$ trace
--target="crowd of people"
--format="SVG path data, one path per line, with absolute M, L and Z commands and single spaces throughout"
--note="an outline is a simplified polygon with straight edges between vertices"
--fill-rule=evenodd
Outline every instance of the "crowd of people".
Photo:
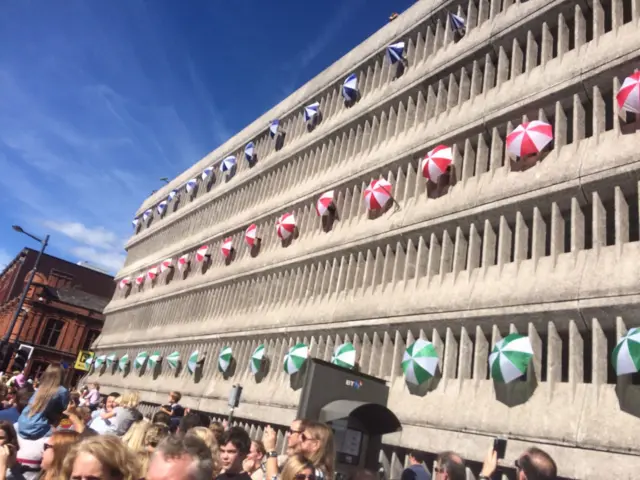
M 290 424 L 286 439 L 286 454 L 278 455 L 276 430 L 266 426 L 261 440 L 252 440 L 247 432 L 240 427 L 214 422 L 206 415 L 183 408 L 180 404 L 181 392 L 170 392 L 167 402 L 149 419 L 138 410 L 139 396 L 136 392 L 100 394 L 100 385 L 94 384 L 72 393 L 62 385 L 63 369 L 51 364 L 37 382 L 28 381 L 20 372 L 0 384 L 0 480 L 277 480 L 339 480 L 335 465 L 334 432 L 328 424 L 298 418 Z M 408 455 L 409 465 L 402 474 L 401 480 L 467 480 L 465 459 L 451 451 L 439 455 L 431 473 L 424 465 L 425 459 L 419 451 Z M 522 454 L 516 464 L 519 480 L 550 480 L 556 478 L 556 467 L 553 459 L 542 450 L 533 447 Z M 491 449 L 484 464 L 480 478 L 491 478 L 496 472 L 498 463 L 497 452 Z M 355 480 L 379 480 L 379 473 L 361 469 L 350 476 Z

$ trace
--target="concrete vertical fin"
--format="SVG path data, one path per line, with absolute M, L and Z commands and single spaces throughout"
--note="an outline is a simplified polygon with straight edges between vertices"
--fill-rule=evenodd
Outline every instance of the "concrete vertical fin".
M 480 263 L 482 248 L 482 241 L 475 225 L 472 223 L 470 227 L 469 236 L 468 265 L 467 269 L 470 275 L 472 270 L 480 267 Z
M 547 381 L 550 385 L 549 391 L 550 395 L 553 395 L 555 389 L 555 385 L 562 381 L 562 353 L 563 347 L 562 342 L 554 322 L 550 321 L 548 323 L 547 336 L 547 372 L 546 377 Z
M 404 115 L 404 124 L 402 128 L 403 132 L 408 132 L 414 126 L 416 114 L 416 103 L 413 97 L 414 96 L 410 96 L 407 101 L 406 111 Z
M 594 249 L 602 248 L 606 246 L 606 218 L 607 214 L 605 208 L 597 191 L 593 191 L 592 196 L 592 244 Z
M 522 214 L 519 210 L 516 215 L 515 235 L 514 246 L 514 261 L 519 264 L 521 262 L 527 259 L 528 253 L 528 248 L 529 230 Z
M 542 26 L 542 33 L 540 49 L 541 53 L 541 57 L 540 64 L 543 66 L 552 60 L 553 56 L 554 40 L 553 35 L 551 31 L 547 22 L 544 22 Z
M 499 131 L 497 127 L 492 128 L 492 135 L 490 153 L 489 167 L 492 172 L 502 167 L 504 155 L 504 143 L 502 139 Z
M 451 328 L 447 327 L 445 335 L 445 345 L 442 366 L 443 364 L 442 373 L 443 379 L 456 379 L 457 361 L 459 350 L 458 344 Z
M 457 378 L 460 380 L 467 380 L 472 378 L 473 352 L 473 343 L 465 327 L 461 327 L 460 341 L 458 357 L 458 369 Z
M 504 46 L 498 46 L 498 60 L 496 76 L 496 86 L 498 89 L 501 85 L 509 80 L 509 76 L 510 64 L 508 56 L 503 47 Z
M 427 280 L 430 282 L 431 278 L 438 274 L 440 270 L 441 260 L 441 247 L 435 234 L 436 233 L 432 233 L 430 239 L 429 248 L 423 250 L 427 258 L 426 271 Z M 418 255 L 418 263 L 420 269 L 423 261 L 421 257 L 421 244 L 419 244 Z M 416 276 L 417 280 L 419 277 L 417 274 Z M 424 240 L 422 236 L 420 240 Z
M 361 371 L 369 375 L 375 375 L 371 369 L 372 350 L 372 346 L 371 341 L 367 333 L 364 333 L 362 339 L 359 359 L 357 356 L 357 362 L 360 367 Z
M 394 370 L 397 367 L 393 364 L 394 358 L 394 343 L 388 331 L 383 332 L 382 345 L 379 351 L 380 361 L 377 373 L 377 377 L 387 380 L 391 380 Z M 395 334 L 396 338 L 400 333 L 396 330 Z
M 403 197 L 397 196 L 402 201 L 402 205 L 406 205 L 409 200 L 414 197 L 416 188 L 416 182 L 420 180 L 412 162 L 407 165 L 407 172 L 406 177 Z
M 595 85 L 592 90 L 592 100 L 593 110 L 592 114 L 593 136 L 597 137 L 601 134 L 605 133 L 606 129 L 606 108 L 604 99 L 599 86 Z M 594 0 L 594 4 L 597 3 L 599 4 L 598 0 Z M 595 18 L 595 11 L 594 16 Z
M 629 234 L 629 207 L 620 187 L 621 186 L 616 186 L 614 192 L 615 240 L 619 252 L 621 253 L 622 245 L 629 242 L 630 237 Z
M 551 229 L 550 248 L 550 252 L 554 265 L 556 264 L 557 258 L 560 254 L 564 253 L 565 245 L 565 222 L 557 202 L 553 202 L 551 208 Z
M 464 270 L 465 270 L 467 258 L 468 244 L 463 232 L 459 225 L 456 230 L 455 245 L 454 244 L 453 264 L 452 271 L 454 275 L 454 279 L 457 278 L 458 274 Z
M 447 91 L 448 96 L 447 94 L 446 110 L 451 109 L 458 105 L 459 95 L 459 86 L 457 82 L 454 74 L 453 73 L 449 75 L 449 79 Z M 451 22 L 447 22 L 448 25 Z
M 591 4 L 592 14 L 592 24 L 593 40 L 596 41 L 605 34 L 605 12 L 600 0 L 592 0 Z
M 489 220 L 487 219 L 484 224 L 484 229 L 482 247 L 482 267 L 485 269 L 492 266 L 496 264 L 496 235 L 491 224 Z
M 466 139 L 464 143 L 464 155 L 462 165 L 463 165 L 462 172 L 462 182 L 466 181 L 472 177 L 473 178 L 476 159 L 475 153 L 470 139 Z
M 577 252 L 585 249 L 585 219 L 580 205 L 577 199 L 573 196 L 571 204 L 571 252 Z
M 460 74 L 460 80 L 459 91 L 458 104 L 461 105 L 465 102 L 470 99 L 471 85 L 471 80 L 466 68 L 462 66 Z
M 401 242 L 397 241 L 395 249 L 395 255 L 392 274 L 386 276 L 386 282 L 390 282 L 393 289 L 404 279 L 406 260 L 406 256 L 404 248 Z
M 410 280 L 414 280 L 417 272 L 417 248 L 414 244 L 412 239 L 407 240 L 407 246 L 405 258 L 405 264 L 403 268 L 403 276 L 402 280 L 405 290 L 409 283 Z
M 572 120 L 573 142 L 574 144 L 581 140 L 585 139 L 586 135 L 585 129 L 586 127 L 586 115 L 584 107 L 580 98 L 579 94 L 574 94 L 573 99 L 573 116 Z
M 485 62 L 483 80 L 483 88 L 482 92 L 485 93 L 492 89 L 495 85 L 495 67 L 491 56 L 488 52 L 485 56 Z
M 532 240 L 532 259 L 535 266 L 539 259 L 545 256 L 546 242 L 546 224 L 538 207 L 534 207 L 533 217 Z
M 608 359 L 607 340 L 605 334 L 599 321 L 596 317 L 591 319 L 592 341 L 592 376 L 591 374 L 592 383 L 597 386 L 605 385 L 607 382 Z

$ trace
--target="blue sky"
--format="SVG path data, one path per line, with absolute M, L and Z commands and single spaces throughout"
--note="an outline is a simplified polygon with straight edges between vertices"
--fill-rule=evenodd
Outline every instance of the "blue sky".
M 4 2 L 0 6 L 0 269 L 26 245 L 37 249 L 37 243 L 9 229 L 15 223 L 37 235 L 52 234 L 49 253 L 74 261 L 89 261 L 114 273 L 124 261 L 123 245 L 132 232 L 130 220 L 143 199 L 161 184 L 158 178 L 176 176 L 383 26 L 392 11 L 403 12 L 414 0 L 324 0 L 320 1 L 192 0 L 37 1 L 25 0 Z

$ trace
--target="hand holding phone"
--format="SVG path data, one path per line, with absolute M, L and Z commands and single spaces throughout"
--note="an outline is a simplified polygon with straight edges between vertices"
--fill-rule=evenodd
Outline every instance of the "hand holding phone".
M 505 457 L 506 450 L 507 444 L 507 438 L 497 437 L 495 439 L 494 437 L 493 449 L 496 453 L 498 459 L 504 459 Z

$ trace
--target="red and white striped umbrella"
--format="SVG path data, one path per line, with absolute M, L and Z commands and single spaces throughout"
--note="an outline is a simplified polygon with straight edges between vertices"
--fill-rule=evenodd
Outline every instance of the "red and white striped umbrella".
M 189 263 L 188 256 L 188 254 L 185 254 L 178 258 L 178 267 L 181 272 Z
M 209 246 L 205 245 L 199 248 L 196 252 L 196 259 L 198 262 L 202 262 L 209 256 L 208 252 Z
M 119 283 L 119 288 L 122 289 L 123 289 L 131 284 L 130 278 L 128 277 L 124 277 L 126 278 L 121 279 Z
M 334 191 L 332 190 L 322 194 L 319 198 L 316 203 L 316 209 L 318 216 L 323 216 L 328 213 L 330 208 L 334 201 Z
M 293 213 L 284 213 L 278 220 L 276 224 L 276 228 L 277 234 L 280 238 L 284 240 L 288 238 L 292 235 L 294 231 L 296 226 L 296 222 Z
M 552 126 L 545 122 L 534 120 L 536 121 L 526 122 L 518 126 L 512 133 L 507 136 L 506 141 L 507 151 L 514 155 L 521 157 L 538 153 L 553 140 L 553 133 Z
M 364 197 L 368 210 L 374 210 L 383 209 L 391 197 L 391 192 L 392 186 L 387 180 L 383 179 L 373 180 L 365 190 L 364 193 Z
M 145 275 L 143 274 L 141 274 L 137 276 L 135 280 L 136 285 L 140 286 L 141 285 L 144 283 Z
M 159 270 L 158 267 L 153 267 L 148 270 L 147 275 L 150 280 L 152 280 L 156 279 Z
M 173 267 L 173 261 L 172 257 L 161 262 L 160 266 L 160 270 L 162 274 L 163 273 L 169 269 L 172 269 Z
M 441 175 L 446 172 L 447 168 L 453 164 L 453 155 L 452 148 L 444 145 L 439 145 L 430 151 L 429 151 L 423 160 L 422 167 L 422 174 L 425 178 L 434 183 L 437 183 Z
M 255 245 L 257 237 L 257 227 L 255 224 L 251 224 L 247 229 L 245 233 L 245 240 L 247 244 L 251 247 Z
M 225 258 L 228 258 L 233 248 L 233 241 L 232 237 L 227 237 L 229 238 L 224 239 L 221 247 L 221 251 Z
M 616 96 L 619 108 L 629 112 L 636 113 L 636 114 L 640 113 L 640 71 L 638 71 L 626 78 Z

